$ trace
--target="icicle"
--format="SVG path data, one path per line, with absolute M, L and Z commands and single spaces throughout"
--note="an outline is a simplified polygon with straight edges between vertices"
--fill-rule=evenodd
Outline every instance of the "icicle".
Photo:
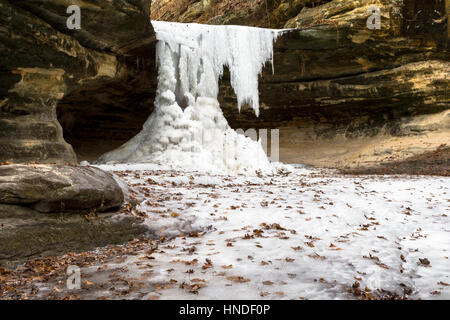
M 210 97 L 217 98 L 219 81 L 223 73 L 223 66 L 229 67 L 231 84 L 237 96 L 238 109 L 247 102 L 254 110 L 256 115 L 259 116 L 258 78 L 266 62 L 270 60 L 273 70 L 273 43 L 284 30 L 278 30 L 239 26 L 224 26 L 176 23 L 169 22 L 153 21 L 153 26 L 157 35 L 157 39 L 166 42 L 178 55 L 179 47 L 183 47 L 191 62 L 187 68 L 197 69 L 201 66 L 208 83 L 199 82 L 195 84 L 190 93 L 195 97 L 206 94 Z M 204 86 L 208 86 L 209 90 L 205 90 Z M 187 79 L 179 79 L 183 82 Z

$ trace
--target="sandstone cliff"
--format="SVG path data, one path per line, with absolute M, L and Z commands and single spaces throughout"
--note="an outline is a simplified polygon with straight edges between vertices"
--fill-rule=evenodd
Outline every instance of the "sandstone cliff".
M 154 72 L 152 63 L 154 54 L 154 35 L 149 18 L 150 3 L 146 0 L 121 0 L 109 2 L 97 0 L 84 1 L 80 3 L 82 28 L 78 30 L 69 30 L 66 25 L 66 21 L 69 16 L 66 11 L 71 2 L 62 0 L 42 1 L 12 1 L 0 0 L 0 50 L 2 58 L 0 58 L 0 161 L 25 162 L 31 161 L 65 163 L 76 163 L 76 156 L 71 146 L 62 137 L 72 138 L 72 129 L 93 115 L 86 110 L 98 110 L 95 106 L 100 96 L 106 97 L 101 105 L 111 105 L 110 113 L 114 113 L 114 94 L 122 97 L 133 96 L 129 101 L 121 101 L 123 105 L 131 106 L 133 110 L 145 109 L 148 114 L 148 106 L 152 98 L 149 90 L 136 94 L 136 82 L 141 82 L 140 88 L 145 87 Z M 91 122 L 91 129 L 95 130 L 96 124 Z M 88 130 L 85 126 L 81 126 L 79 131 Z M 134 133 L 128 133 L 125 138 L 130 138 Z M 62 131 L 60 121 L 67 130 Z M 57 107 L 59 116 L 60 123 L 57 118 Z

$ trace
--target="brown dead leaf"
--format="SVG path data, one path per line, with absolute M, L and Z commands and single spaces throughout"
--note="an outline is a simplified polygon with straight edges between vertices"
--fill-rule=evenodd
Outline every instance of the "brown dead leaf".
M 287 262 L 292 262 L 296 260 L 294 258 L 290 258 L 289 257 L 285 258 L 286 263 Z
M 95 284 L 94 283 L 87 280 L 84 280 L 84 282 L 87 286 L 91 286 Z
M 206 259 L 204 265 L 203 264 L 202 269 L 206 269 L 214 267 L 213 266 L 212 261 L 210 259 Z
M 228 276 L 227 279 L 234 282 L 239 283 L 243 283 L 252 281 L 249 279 L 247 279 L 241 276 Z

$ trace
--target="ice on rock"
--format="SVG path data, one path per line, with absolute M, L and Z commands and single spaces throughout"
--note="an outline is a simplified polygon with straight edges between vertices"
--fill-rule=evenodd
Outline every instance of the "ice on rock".
M 259 116 L 258 78 L 265 63 L 273 58 L 273 44 L 281 30 L 276 30 L 236 26 L 216 26 L 152 21 L 158 41 L 156 51 L 158 70 L 158 86 L 156 94 L 154 111 L 145 123 L 140 133 L 119 148 L 103 155 L 98 161 L 102 163 L 113 162 L 148 162 L 170 164 L 180 168 L 218 171 L 229 173 L 275 172 L 260 143 L 237 133 L 228 124 L 217 101 L 219 82 L 225 66 L 229 68 L 231 84 L 237 96 L 237 105 L 239 110 L 242 105 L 249 104 Z

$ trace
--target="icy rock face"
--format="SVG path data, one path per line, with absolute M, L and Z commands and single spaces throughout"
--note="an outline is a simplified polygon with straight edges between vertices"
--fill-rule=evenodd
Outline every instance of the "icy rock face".
M 228 173 L 239 173 L 274 172 L 260 143 L 238 134 L 229 127 L 217 100 L 219 81 L 225 65 L 230 69 L 231 84 L 237 96 L 239 108 L 247 102 L 259 116 L 258 77 L 265 63 L 272 59 L 273 43 L 279 34 L 277 30 L 232 26 L 215 26 L 152 21 L 158 40 L 156 56 L 158 67 L 158 87 L 155 102 L 155 110 L 144 125 L 141 132 L 119 148 L 103 155 L 98 161 L 104 163 L 113 161 L 124 162 L 154 162 L 174 165 L 181 168 L 220 171 Z

